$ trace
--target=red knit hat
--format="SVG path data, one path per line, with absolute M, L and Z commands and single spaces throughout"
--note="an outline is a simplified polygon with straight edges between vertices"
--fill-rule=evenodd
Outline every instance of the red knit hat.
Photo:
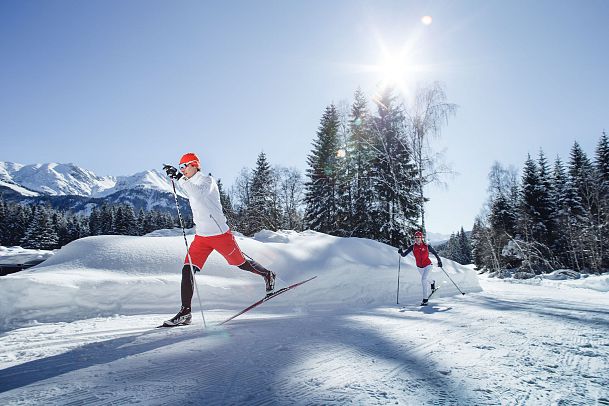
M 185 164 L 189 164 L 195 167 L 200 168 L 200 161 L 196 154 L 192 153 L 186 153 L 181 157 L 180 161 L 180 165 Z
M 417 231 L 414 233 L 414 237 L 419 237 L 423 238 L 423 233 L 421 231 Z

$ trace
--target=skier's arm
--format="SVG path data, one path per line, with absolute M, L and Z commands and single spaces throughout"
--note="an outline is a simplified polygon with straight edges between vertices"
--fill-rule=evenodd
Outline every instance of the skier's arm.
M 437 260 L 437 265 L 438 267 L 442 267 L 442 263 L 441 259 L 435 249 L 430 245 L 428 245 L 428 250 L 433 254 L 434 254 Z
M 401 247 L 398 251 L 399 254 L 403 257 L 407 256 L 413 249 L 413 245 L 411 245 L 404 251 Z

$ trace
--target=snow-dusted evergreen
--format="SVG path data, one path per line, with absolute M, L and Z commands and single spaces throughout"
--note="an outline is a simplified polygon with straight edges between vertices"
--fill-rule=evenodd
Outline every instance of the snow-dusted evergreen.
M 524 277 L 564 268 L 580 271 L 603 272 L 609 269 L 609 252 L 605 232 L 609 226 L 608 206 L 609 192 L 607 185 L 609 162 L 609 148 L 607 136 L 603 133 L 598 144 L 593 162 L 577 142 L 572 146 L 566 167 L 558 157 L 551 171 L 542 150 L 536 162 L 529 156 L 525 163 L 519 184 L 505 180 L 510 178 L 507 171 L 495 166 L 489 176 L 491 183 L 488 210 L 478 218 L 472 231 L 474 261 L 479 268 L 499 272 L 506 269 L 516 270 Z M 513 190 L 519 191 L 515 202 Z
M 336 222 L 337 204 L 337 152 L 340 146 L 338 136 L 340 123 L 336 106 L 331 105 L 326 108 L 321 120 L 316 139 L 313 142 L 313 148 L 307 159 L 309 167 L 306 174 L 308 179 L 305 185 L 306 190 L 304 199 L 306 207 L 305 214 L 305 223 L 307 228 L 333 235 L 339 227 Z
M 439 131 L 438 120 L 449 113 L 437 106 L 441 111 L 431 117 L 423 116 L 414 110 L 407 115 L 405 108 L 393 94 L 392 89 L 386 88 L 374 99 L 376 110 L 373 115 L 369 111 L 363 93 L 358 90 L 346 120 L 341 121 L 335 105 L 329 106 L 323 114 L 308 162 L 305 202 L 305 225 L 315 230 L 342 236 L 358 236 L 370 238 L 397 246 L 403 244 L 412 231 L 421 227 L 422 212 L 421 186 L 438 177 L 426 145 L 426 134 Z M 412 138 L 415 133 L 419 134 L 418 145 Z M 414 154 L 413 147 L 416 143 L 418 155 Z

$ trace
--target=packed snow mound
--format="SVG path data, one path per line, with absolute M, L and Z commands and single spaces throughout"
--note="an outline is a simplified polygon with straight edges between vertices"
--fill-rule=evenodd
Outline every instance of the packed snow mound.
M 181 229 L 180 235 L 159 237 L 109 236 L 88 237 L 71 242 L 46 261 L 38 266 L 0 279 L 0 329 L 7 329 L 33 321 L 71 321 L 84 318 L 117 314 L 170 313 L 179 308 L 181 271 L 186 251 Z M 278 274 L 278 287 L 318 275 L 316 279 L 290 293 L 273 300 L 267 306 L 301 306 L 348 307 L 388 305 L 396 303 L 398 256 L 395 248 L 375 241 L 358 238 L 342 238 L 311 231 L 298 233 L 290 231 L 271 232 L 265 231 L 252 238 L 235 235 L 242 252 Z M 212 252 L 203 270 L 196 279 L 205 309 L 238 309 L 264 296 L 264 284 L 262 278 L 229 265 L 217 252 Z M 412 257 L 401 259 L 400 282 L 400 302 L 418 302 L 422 297 L 420 276 Z M 481 290 L 475 271 L 444 258 L 444 268 L 463 291 L 473 292 Z M 440 287 L 437 297 L 459 294 L 440 268 L 435 268 L 430 275 Z M 189 235 L 186 240 L 190 243 L 195 236 Z
M 7 265 L 15 265 L 24 264 L 32 262 L 43 261 L 50 257 L 54 254 L 54 251 L 45 250 L 29 249 L 23 248 L 19 246 L 14 246 L 8 247 L 0 246 L 0 264 Z

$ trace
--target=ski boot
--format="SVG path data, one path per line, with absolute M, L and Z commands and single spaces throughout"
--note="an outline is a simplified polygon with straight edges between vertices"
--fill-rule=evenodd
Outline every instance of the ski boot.
M 276 275 L 274 272 L 270 271 L 265 275 L 264 276 L 266 288 L 266 294 L 268 295 L 274 293 Z
M 426 298 L 424 299 L 423 299 L 420 305 L 421 306 L 427 306 L 428 304 L 428 299 Z
M 186 307 L 182 306 L 180 311 L 171 319 L 164 322 L 163 326 L 168 327 L 172 327 L 182 325 L 187 325 L 191 324 L 192 319 L 191 308 Z

